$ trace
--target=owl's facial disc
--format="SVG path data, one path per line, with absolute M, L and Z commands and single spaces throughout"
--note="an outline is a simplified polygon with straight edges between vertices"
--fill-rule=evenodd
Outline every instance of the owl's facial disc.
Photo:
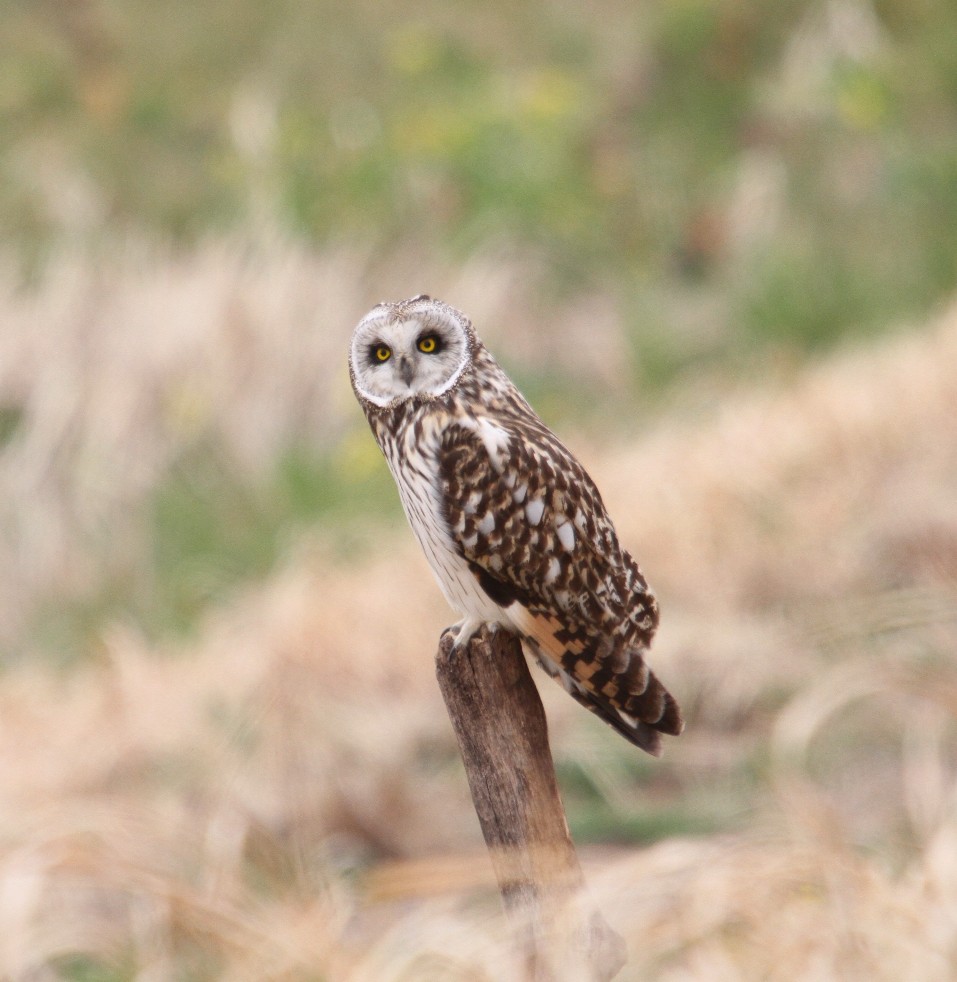
M 469 362 L 471 350 L 467 321 L 458 312 L 442 303 L 422 297 L 394 304 L 382 304 L 373 309 L 354 330 L 350 352 L 350 363 L 356 388 L 360 395 L 377 406 L 385 407 L 415 397 L 435 397 L 447 391 L 454 385 Z

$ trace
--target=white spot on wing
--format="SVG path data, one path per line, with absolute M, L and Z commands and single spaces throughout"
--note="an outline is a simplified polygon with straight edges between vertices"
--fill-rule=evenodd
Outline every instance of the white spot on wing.
M 512 496 L 514 502 L 519 503 L 523 502 L 526 498 L 528 489 L 527 484 L 523 483 L 514 490 Z
M 557 558 L 553 557 L 550 561 L 549 567 L 544 578 L 546 584 L 554 582 L 561 572 L 561 564 Z
M 526 518 L 531 525 L 537 525 L 541 520 L 544 510 L 544 501 L 539 498 L 528 501 L 525 507 Z
M 573 527 L 567 520 L 557 526 L 556 530 L 559 540 L 566 551 L 570 552 L 574 549 L 575 543 L 575 535 Z
M 509 433 L 486 417 L 479 417 L 472 422 L 471 426 L 482 441 L 493 465 L 498 472 L 502 471 L 510 440 Z
M 490 511 L 484 515 L 477 525 L 478 532 L 487 537 L 495 528 L 495 518 L 494 513 Z

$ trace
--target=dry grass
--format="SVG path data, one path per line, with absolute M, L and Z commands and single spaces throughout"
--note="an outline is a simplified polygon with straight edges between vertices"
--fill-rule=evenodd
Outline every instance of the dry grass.
M 694 802 L 737 781 L 736 820 L 722 833 L 670 837 L 647 847 L 596 845 L 582 850 L 594 899 L 631 946 L 623 980 L 948 980 L 957 972 L 957 455 L 957 308 L 929 327 L 806 370 L 785 385 L 724 394 L 718 410 L 665 418 L 636 443 L 584 452 L 625 540 L 634 546 L 661 594 L 664 620 L 655 663 L 689 709 L 689 731 L 635 784 L 621 784 L 621 743 L 547 683 L 544 691 L 557 759 L 586 769 L 617 814 L 627 815 L 652 801 Z M 448 615 L 406 530 L 398 528 L 374 559 L 346 570 L 331 562 L 323 545 L 304 545 L 278 573 L 209 613 L 187 650 L 154 649 L 130 625 L 109 625 L 87 664 L 64 677 L 26 661 L 0 679 L 0 978 L 441 980 L 520 979 L 522 970 L 489 887 L 476 824 L 432 673 L 431 654 Z M 368 301 L 345 256 L 248 267 L 212 252 L 87 294 L 80 268 L 40 300 L 17 301 L 3 342 L 0 391 L 24 401 L 31 421 L 3 453 L 4 594 L 10 616 L 35 582 L 82 561 L 83 529 L 128 506 L 155 476 L 196 413 L 253 463 L 291 428 L 323 427 L 332 440 L 349 405 L 343 384 L 311 378 L 307 365 L 341 366 L 341 333 Z M 481 322 L 505 302 L 510 279 L 500 275 L 483 301 L 484 273 L 478 266 L 438 284 Z M 35 333 L 40 323 L 74 346 L 54 355 Z M 228 297 L 256 317 L 223 316 Z M 242 381 L 234 362 L 269 367 Z M 270 315 L 299 306 L 298 321 Z
M 347 339 L 354 322 L 376 302 L 427 288 L 466 307 L 492 340 L 507 335 L 513 364 L 538 362 L 541 331 L 525 331 L 522 325 L 545 320 L 529 315 L 533 265 L 482 255 L 456 267 L 416 255 L 391 255 L 387 262 L 357 250 L 318 254 L 268 236 L 254 246 L 238 241 L 210 243 L 189 255 L 174 255 L 135 241 L 121 255 L 88 256 L 67 252 L 50 263 L 41 290 L 21 289 L 12 262 L 0 268 L 0 411 L 21 413 L 19 424 L 4 447 L 0 419 L 0 645 L 18 643 L 25 619 L 39 598 L 57 594 L 84 595 L 99 579 L 125 574 L 141 560 L 147 538 L 145 504 L 188 447 L 214 445 L 237 470 L 254 478 L 271 465 L 278 450 L 298 441 L 329 449 L 359 422 L 344 368 Z M 600 301 L 584 300 L 547 323 L 551 349 L 569 352 L 565 369 L 589 373 L 604 384 L 621 383 L 602 366 L 622 365 L 620 332 L 611 311 Z M 585 360 L 561 341 L 580 332 L 587 320 L 591 340 Z

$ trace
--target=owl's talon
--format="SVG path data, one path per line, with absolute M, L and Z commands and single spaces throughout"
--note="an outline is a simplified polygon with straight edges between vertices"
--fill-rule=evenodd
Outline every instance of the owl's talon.
M 462 648 L 466 647 L 472 638 L 481 628 L 486 622 L 483 620 L 471 617 L 467 617 L 453 625 L 448 630 L 454 632 L 454 648 Z

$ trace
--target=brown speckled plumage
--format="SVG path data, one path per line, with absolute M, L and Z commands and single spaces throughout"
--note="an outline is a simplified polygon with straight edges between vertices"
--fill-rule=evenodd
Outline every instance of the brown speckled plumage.
M 480 621 L 491 620 L 517 632 L 545 670 L 557 678 L 577 700 L 647 752 L 660 753 L 660 733 L 679 734 L 683 725 L 678 705 L 648 668 L 644 658 L 658 623 L 658 605 L 636 562 L 621 546 L 595 485 L 578 461 L 537 416 L 479 340 L 464 315 L 442 303 L 421 297 L 375 308 L 356 328 L 350 361 L 353 386 L 395 478 L 408 518 L 450 603 L 465 616 L 469 634 Z M 434 335 L 441 345 L 434 355 L 414 355 L 430 371 L 429 383 L 404 390 L 396 378 L 396 396 L 378 382 L 385 376 L 363 353 L 383 337 L 395 339 L 395 364 L 404 364 L 405 334 L 414 340 Z M 443 351 L 450 353 L 442 372 L 438 369 Z

